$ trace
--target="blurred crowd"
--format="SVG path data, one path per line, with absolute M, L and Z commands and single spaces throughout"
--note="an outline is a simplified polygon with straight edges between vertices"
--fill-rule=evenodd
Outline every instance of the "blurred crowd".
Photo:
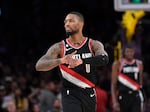
M 29 64 L 28 63 L 24 69 L 26 71 L 20 71 L 20 67 L 15 67 L 14 65 L 14 68 L 9 65 L 5 64 L 1 62 L 0 65 L 0 112 L 61 112 L 62 107 L 61 104 L 61 100 L 60 91 L 61 87 L 60 78 L 59 79 L 58 74 L 54 74 L 58 76 L 55 77 L 51 77 L 51 73 L 41 74 L 43 73 L 39 74 L 35 73 L 35 71 L 30 71 L 30 69 L 35 69 Z

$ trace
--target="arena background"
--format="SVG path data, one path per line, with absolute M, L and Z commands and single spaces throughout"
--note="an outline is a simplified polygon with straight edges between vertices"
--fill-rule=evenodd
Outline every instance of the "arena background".
M 32 86 L 39 87 L 38 82 L 41 80 L 45 80 L 46 78 L 59 79 L 59 73 L 57 68 L 49 72 L 42 73 L 35 71 L 35 64 L 38 59 L 43 55 L 52 44 L 66 38 L 65 34 L 64 25 L 64 18 L 67 13 L 71 11 L 79 11 L 84 15 L 85 19 L 84 35 L 92 38 L 100 40 L 104 45 L 110 57 L 110 62 L 107 68 L 103 68 L 100 76 L 100 86 L 110 93 L 110 74 L 111 65 L 114 59 L 113 51 L 117 41 L 117 34 L 120 28 L 119 24 L 122 18 L 123 12 L 115 12 L 113 4 L 113 0 L 51 0 L 1 0 L 0 3 L 0 77 L 1 85 L 3 85 L 5 78 L 8 76 L 17 80 L 21 80 L 22 76 L 26 80 L 27 88 Z M 150 45 L 150 31 L 149 33 L 150 25 L 150 13 L 146 11 L 146 14 L 141 20 L 140 24 L 142 28 L 141 43 L 142 43 L 141 50 L 141 58 L 144 64 L 144 90 L 146 95 L 146 99 L 149 99 L 150 93 L 150 68 L 149 70 L 150 62 L 150 51 L 149 53 Z M 26 93 L 27 95 L 31 93 Z

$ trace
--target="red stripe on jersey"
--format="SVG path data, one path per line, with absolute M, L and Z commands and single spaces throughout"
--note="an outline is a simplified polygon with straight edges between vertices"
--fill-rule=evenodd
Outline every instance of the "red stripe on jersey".
M 121 73 L 120 72 L 119 77 L 120 77 L 128 81 L 131 85 L 132 87 L 133 85 L 136 89 L 137 90 L 141 89 L 140 88 L 140 85 L 136 82 L 127 76 Z
M 71 69 L 70 69 L 67 67 L 63 65 L 59 65 L 59 67 L 70 75 L 85 83 L 91 87 L 95 87 L 95 84 L 90 81 L 78 73 L 74 71 Z

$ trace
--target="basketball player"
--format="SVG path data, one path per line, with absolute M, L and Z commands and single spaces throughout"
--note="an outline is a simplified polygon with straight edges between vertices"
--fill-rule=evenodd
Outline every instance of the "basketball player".
M 142 106 L 143 100 L 143 96 L 141 91 L 142 85 L 142 76 L 143 68 L 142 61 L 139 60 L 134 58 L 134 50 L 132 45 L 127 45 L 127 46 L 124 51 L 124 58 L 120 59 L 119 61 L 115 61 L 112 66 L 112 73 L 111 90 L 112 98 L 113 108 L 115 111 L 116 112 L 142 112 L 143 107 Z
M 84 24 L 84 20 L 83 15 L 78 12 L 70 12 L 65 18 L 64 22 L 64 26 L 67 34 L 69 37 L 51 46 L 45 55 L 41 57 L 38 61 L 36 65 L 36 70 L 39 71 L 47 71 L 59 66 L 62 74 L 63 80 L 62 98 L 63 112 L 95 112 L 96 108 L 96 96 L 94 88 L 95 86 L 96 81 L 95 74 L 94 70 L 96 66 L 105 66 L 108 62 L 108 56 L 106 52 L 102 43 L 96 40 L 92 40 L 91 38 L 85 37 L 83 35 L 82 31 Z

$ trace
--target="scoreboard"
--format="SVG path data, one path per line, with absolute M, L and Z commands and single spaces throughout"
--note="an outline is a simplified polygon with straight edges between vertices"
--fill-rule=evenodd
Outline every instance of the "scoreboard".
M 134 10 L 141 10 L 150 12 L 150 0 L 114 0 L 114 7 L 115 11 L 119 11 Z

